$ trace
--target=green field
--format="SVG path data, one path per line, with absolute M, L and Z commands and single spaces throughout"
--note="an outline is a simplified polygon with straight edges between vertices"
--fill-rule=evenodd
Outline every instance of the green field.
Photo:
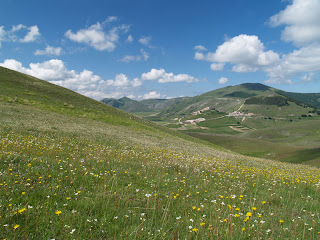
M 318 196 L 320 188 L 320 169 L 313 167 L 262 159 L 237 154 L 200 139 L 191 137 L 110 107 L 65 89 L 16 72 L 0 68 L 0 239 L 293 239 L 318 239 L 320 235 L 320 201 Z M 317 155 L 316 151 L 307 153 Z

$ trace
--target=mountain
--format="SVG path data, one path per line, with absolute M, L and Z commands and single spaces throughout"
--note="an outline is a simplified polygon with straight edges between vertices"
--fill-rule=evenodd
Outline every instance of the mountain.
M 259 83 L 245 83 L 235 86 L 229 86 L 211 91 L 197 96 L 185 99 L 163 110 L 157 115 L 161 118 L 167 118 L 184 117 L 191 114 L 191 113 L 202 109 L 208 107 L 216 109 L 221 112 L 232 112 L 238 110 L 240 107 L 242 111 L 251 112 L 255 114 L 261 115 L 265 114 L 264 109 L 270 106 L 273 110 L 268 112 L 270 117 L 281 117 L 283 114 L 300 116 L 302 114 L 306 113 L 305 108 L 312 107 L 309 103 L 312 101 L 311 96 L 315 98 L 314 95 L 308 94 L 298 94 L 299 98 L 294 95 Z M 263 108 L 260 107 L 262 104 Z
M 295 100 L 313 107 L 320 108 L 320 93 L 297 93 L 281 91 L 281 90 L 276 92 L 291 99 Z
M 147 99 L 139 101 L 134 100 L 127 97 L 122 97 L 124 98 L 116 99 L 111 99 L 105 98 L 101 100 L 101 102 L 113 107 L 132 113 L 154 112 L 155 112 L 166 108 L 178 103 L 187 98 L 183 97 L 176 98 L 170 99 Z
M 182 101 L 188 98 L 189 97 L 177 97 L 179 98 L 165 99 L 146 99 L 141 101 L 144 105 L 148 106 L 148 108 L 154 111 L 156 111 L 164 109 L 173 105 L 177 104 Z
M 110 99 L 106 98 L 101 100 L 101 102 L 113 107 L 132 113 L 133 112 L 149 112 L 150 110 L 150 108 L 146 105 L 142 103 L 131 99 L 126 97 L 122 97 L 124 98 L 116 99 Z
M 285 239 L 294 237 L 298 239 L 316 239 L 320 230 L 318 222 L 320 203 L 318 199 L 320 172 L 318 168 L 296 164 L 291 164 L 240 155 L 210 143 L 161 126 L 76 93 L 33 77 L 0 67 L 0 204 L 1 208 L 0 227 L 0 239 L 178 239 L 231 239 L 274 238 Z M 318 149 L 301 152 L 295 162 L 300 162 L 318 155 Z M 310 133 L 307 125 L 300 125 L 306 127 L 303 132 Z M 209 114 L 223 114 L 213 111 Z M 287 127 L 283 131 L 292 131 Z M 310 118 L 309 125 L 314 122 Z
M 290 93 L 258 83 L 246 83 L 235 86 L 229 86 L 211 91 L 198 96 L 182 99 L 164 108 L 150 114 L 140 115 L 145 118 L 167 127 L 210 142 L 245 155 L 254 156 L 292 162 L 302 162 L 320 166 L 320 149 L 316 147 L 320 145 L 317 126 L 320 124 L 320 110 L 316 108 L 319 94 Z M 158 99 L 153 101 L 158 103 Z

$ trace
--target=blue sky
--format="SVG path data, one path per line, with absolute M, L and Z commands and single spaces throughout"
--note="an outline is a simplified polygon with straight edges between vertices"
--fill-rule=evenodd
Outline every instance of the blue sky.
M 278 0 L 262 1 L 246 0 L 204 1 L 186 0 L 182 1 L 134 0 L 87 1 L 81 0 L 54 1 L 24 0 L 2 0 L 0 19 L 0 65 L 26 73 L 73 90 L 98 100 L 107 97 L 119 98 L 125 96 L 137 99 L 192 96 L 230 85 L 235 85 L 247 82 L 258 82 L 288 91 L 301 92 L 320 92 L 319 78 L 320 66 L 320 0 Z

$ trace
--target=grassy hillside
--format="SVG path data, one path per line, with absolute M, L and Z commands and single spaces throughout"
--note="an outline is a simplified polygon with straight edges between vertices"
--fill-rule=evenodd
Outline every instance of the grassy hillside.
M 140 115 L 146 113 L 152 114 L 156 113 L 156 111 L 162 110 L 171 106 L 178 103 L 186 98 L 183 97 L 170 99 L 148 99 L 139 101 L 133 100 L 127 97 L 122 97 L 124 98 L 116 99 L 110 99 L 106 98 L 101 100 L 101 102 L 113 107 L 123 110 L 127 112 L 134 113 Z
M 294 99 L 302 103 L 307 104 L 311 106 L 317 107 L 320 108 L 320 93 L 296 93 L 281 91 L 279 91 L 280 94 L 284 96 L 288 97 L 292 99 Z
M 92 100 L 70 91 L 20 73 L 0 68 L 0 141 L 0 238 L 5 239 L 265 239 L 292 239 L 317 239 L 319 235 L 320 201 L 318 197 L 319 191 L 320 173 L 319 169 L 301 165 L 284 163 L 238 155 L 230 152 L 218 150 L 211 144 L 177 133 Z
M 140 102 L 148 106 L 151 110 L 155 110 L 156 111 L 164 109 L 176 104 L 177 104 L 182 101 L 188 98 L 189 97 L 177 97 L 179 98 L 165 99 L 145 99 Z
M 122 97 L 124 98 L 116 99 L 108 99 L 106 98 L 101 100 L 101 102 L 113 107 L 123 110 L 127 112 L 150 112 L 150 110 L 148 106 L 142 103 L 131 99 L 126 97 Z
M 205 140 L 236 152 L 250 156 L 264 157 L 269 159 L 292 162 L 298 162 L 306 164 L 311 164 L 315 166 L 320 166 L 320 160 L 316 154 L 306 154 L 310 156 L 299 161 L 297 159 L 303 156 L 305 152 L 310 153 L 317 152 L 317 148 L 319 143 L 319 137 L 317 133 L 317 126 L 320 120 L 320 110 L 316 109 L 307 102 L 312 100 L 311 96 L 315 99 L 318 94 L 291 94 L 262 84 L 252 83 L 246 83 L 235 86 L 230 86 L 219 89 L 197 96 L 185 99 L 168 107 L 158 114 L 152 113 L 146 113 L 139 115 L 145 118 L 163 125 L 169 128 L 174 129 Z M 187 123 L 187 121 L 199 119 L 203 118 L 206 120 L 196 123 Z M 240 147 L 233 147 L 234 143 L 241 141 Z M 200 113 L 198 111 L 207 107 L 211 108 Z M 301 146 L 293 152 L 291 151 L 297 146 Z M 228 114 L 236 111 L 236 114 Z
M 234 86 L 230 86 L 214 90 L 201 95 L 186 99 L 163 110 L 158 116 L 160 119 L 179 117 L 185 117 L 196 111 L 206 107 L 211 107 L 223 112 L 232 112 L 238 110 L 244 103 L 244 107 L 260 106 L 263 104 L 265 106 L 276 106 L 283 107 L 289 111 L 295 112 L 297 107 L 299 112 L 305 112 L 302 106 L 298 106 L 295 102 L 291 101 L 282 95 L 278 94 L 278 90 L 262 84 L 249 83 Z M 261 107 L 253 108 L 253 113 L 261 115 Z

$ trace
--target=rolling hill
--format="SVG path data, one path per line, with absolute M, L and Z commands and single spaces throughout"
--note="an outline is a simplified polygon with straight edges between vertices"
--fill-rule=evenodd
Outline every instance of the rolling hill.
M 296 95 L 302 97 L 294 98 L 296 96 L 259 83 L 246 83 L 235 86 L 230 86 L 218 89 L 184 100 L 179 103 L 167 108 L 158 115 L 161 116 L 177 116 L 179 117 L 189 115 L 193 112 L 206 107 L 211 107 L 223 112 L 232 112 L 236 110 L 244 104 L 242 110 L 252 111 L 256 114 L 261 114 L 261 107 L 254 108 L 254 105 L 258 105 L 283 107 L 287 110 L 282 109 L 278 111 L 275 109 L 270 113 L 274 116 L 281 116 L 285 111 L 289 114 L 295 114 L 298 116 L 306 112 L 303 108 L 310 107 L 313 107 L 308 103 L 313 101 L 309 96 L 316 96 L 317 94 Z M 307 102 L 306 99 L 310 99 Z
M 141 115 L 141 116 L 173 129 L 181 131 L 189 135 L 205 140 L 236 152 L 250 156 L 254 156 L 289 162 L 298 162 L 297 159 L 305 159 L 302 162 L 313 165 L 320 166 L 320 152 L 318 148 L 320 141 L 318 133 L 320 129 L 318 127 L 320 123 L 320 110 L 316 108 L 316 101 L 319 94 L 313 94 L 291 93 L 283 91 L 258 83 L 246 83 L 235 86 L 230 86 L 214 90 L 195 97 L 184 99 L 163 109 L 159 109 L 156 113 Z M 204 119 L 199 122 L 191 122 L 198 119 Z M 309 152 L 310 157 L 304 157 Z
M 18 72 L 0 67 L 0 239 L 120 239 L 240 239 L 290 238 L 294 236 L 299 239 L 316 239 L 319 235 L 320 202 L 318 197 L 320 177 L 320 170 L 314 167 L 280 162 L 240 155 L 202 140 L 188 136 L 88 98 L 69 90 Z M 309 157 L 317 152 L 308 152 Z
M 101 100 L 101 102 L 113 107 L 132 113 L 154 112 L 164 109 L 180 102 L 187 98 L 183 97 L 170 99 L 148 99 L 139 101 L 133 100 L 127 97 L 122 97 L 124 98 L 116 99 L 111 99 L 105 98 Z
M 127 112 L 149 112 L 150 110 L 148 106 L 138 101 L 136 101 L 126 97 L 122 97 L 124 98 L 116 99 L 108 99 L 106 98 L 101 100 L 101 102 L 113 107 L 123 110 Z

